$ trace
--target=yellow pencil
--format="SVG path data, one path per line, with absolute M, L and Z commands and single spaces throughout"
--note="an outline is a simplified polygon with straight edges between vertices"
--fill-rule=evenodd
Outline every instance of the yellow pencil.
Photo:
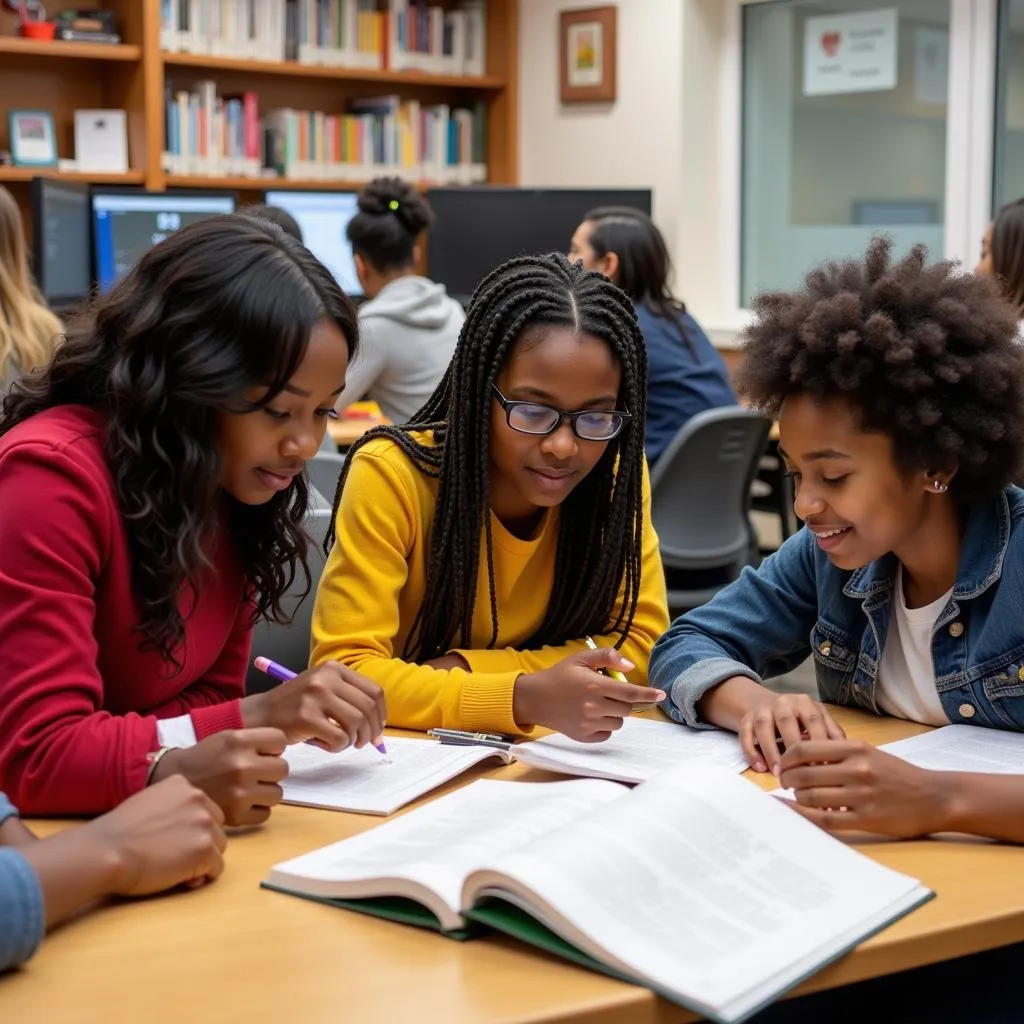
M 601 670 L 617 681 L 627 683 L 628 681 L 625 675 L 619 671 L 610 668 Z M 599 649 L 592 637 L 587 636 L 584 641 L 590 649 L 595 650 Z

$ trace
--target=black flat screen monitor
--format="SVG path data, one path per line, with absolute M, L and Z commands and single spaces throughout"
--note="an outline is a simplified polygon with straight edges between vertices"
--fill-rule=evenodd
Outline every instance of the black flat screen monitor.
M 436 215 L 436 223 L 428 237 L 428 272 L 435 281 L 445 284 L 450 294 L 465 302 L 486 274 L 508 259 L 527 254 L 568 251 L 572 236 L 587 212 L 596 207 L 613 205 L 635 207 L 650 215 L 653 192 L 649 189 L 571 189 L 488 187 L 431 188 L 426 194 Z
M 37 283 L 47 304 L 56 311 L 66 311 L 85 301 L 90 296 L 92 281 L 91 262 L 92 258 L 90 224 L 90 190 L 88 184 L 38 177 L 31 182 L 31 205 L 33 229 L 33 269 Z
M 237 199 L 233 193 L 206 191 L 184 191 L 150 192 L 138 190 L 94 188 L 92 192 L 93 230 L 96 276 L 100 293 L 105 293 L 125 275 L 146 251 L 180 228 L 214 214 L 234 213 Z

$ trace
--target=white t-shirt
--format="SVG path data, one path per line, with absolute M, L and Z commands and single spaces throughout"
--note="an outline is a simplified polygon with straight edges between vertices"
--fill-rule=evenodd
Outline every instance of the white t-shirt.
M 952 588 L 935 601 L 923 607 L 911 609 L 907 607 L 903 585 L 903 571 L 901 566 L 897 573 L 892 614 L 879 669 L 875 695 L 878 706 L 887 713 L 896 717 L 936 726 L 949 724 L 949 719 L 943 708 L 936 689 L 931 645 L 934 626 L 952 594 Z

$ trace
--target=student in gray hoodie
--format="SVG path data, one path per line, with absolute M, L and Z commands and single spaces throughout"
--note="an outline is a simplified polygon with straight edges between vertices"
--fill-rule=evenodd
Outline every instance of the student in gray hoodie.
M 425 197 L 414 187 L 397 178 L 378 178 L 367 185 L 359 195 L 358 212 L 349 223 L 346 234 L 353 248 L 355 266 L 367 301 L 359 309 L 361 351 L 348 370 L 346 386 L 336 405 L 338 411 L 366 396 L 378 403 L 386 417 L 396 423 L 408 422 L 433 393 L 449 364 L 465 315 L 460 304 L 447 295 L 445 287 L 415 273 L 419 255 L 417 237 L 432 225 L 435 217 Z

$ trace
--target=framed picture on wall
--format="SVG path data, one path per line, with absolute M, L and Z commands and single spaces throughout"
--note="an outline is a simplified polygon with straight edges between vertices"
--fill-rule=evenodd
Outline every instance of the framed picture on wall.
M 57 162 L 57 150 L 53 120 L 51 113 L 47 111 L 27 110 L 14 110 L 9 113 L 10 144 L 14 165 L 44 167 L 55 166 Z
M 560 99 L 563 104 L 587 102 L 614 102 L 616 98 L 616 6 L 595 7 L 560 12 L 559 36 L 560 44 Z

